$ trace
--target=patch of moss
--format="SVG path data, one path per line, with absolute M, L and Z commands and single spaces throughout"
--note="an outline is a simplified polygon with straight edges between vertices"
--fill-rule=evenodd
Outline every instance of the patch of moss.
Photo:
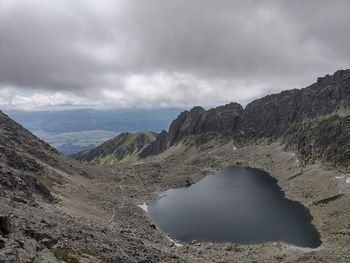
M 125 157 L 118 162 L 124 163 L 129 162 L 137 162 L 135 161 L 139 160 L 139 156 L 140 152 L 135 152 L 132 154 L 124 156 Z
M 157 134 L 153 132 L 138 132 L 134 133 L 124 133 L 113 139 L 104 143 L 96 148 L 87 151 L 81 154 L 82 160 L 92 154 L 93 158 L 90 162 L 95 164 L 99 164 L 110 165 L 117 163 L 126 163 L 135 162 L 140 159 L 139 155 L 142 151 L 147 146 L 156 139 Z M 96 149 L 102 149 L 98 155 L 93 156 Z M 112 147 L 114 144 L 114 148 Z
M 312 261 L 314 254 L 312 251 L 311 253 L 307 253 L 295 259 L 295 262 L 306 262 L 304 261 L 310 262 L 311 259 Z
M 342 197 L 343 196 L 345 195 L 342 193 L 340 194 L 335 195 L 319 200 L 315 202 L 314 201 L 314 205 L 328 204 L 328 203 L 336 200 Z
M 57 249 L 52 249 L 52 251 L 57 260 L 66 262 L 67 263 L 79 263 L 79 260 L 77 258 L 70 255 L 71 253 L 71 251 L 67 249 L 61 249 L 55 248 Z
M 83 258 L 84 256 L 88 255 L 99 259 L 103 262 L 106 262 L 106 258 L 103 256 L 99 254 L 95 251 L 90 249 L 84 248 L 86 249 L 81 249 L 79 253 Z
M 110 165 L 118 161 L 115 155 L 113 154 L 109 154 L 111 155 L 103 156 L 105 157 L 100 156 L 94 159 L 94 163 L 104 164 L 106 165 Z

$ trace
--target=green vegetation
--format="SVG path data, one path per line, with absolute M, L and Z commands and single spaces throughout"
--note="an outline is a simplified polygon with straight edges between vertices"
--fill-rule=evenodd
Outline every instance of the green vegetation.
M 311 260 L 312 260 L 314 256 L 314 252 L 310 252 L 298 257 L 298 258 L 295 259 L 295 262 L 311 262 Z
M 99 146 L 74 155 L 72 156 L 79 160 L 88 162 L 96 164 L 100 164 L 109 165 L 116 163 L 130 163 L 139 160 L 139 156 L 142 151 L 156 139 L 157 133 L 147 131 L 145 132 L 127 133 L 123 133 L 116 137 L 104 143 Z
M 67 249 L 61 249 L 55 248 L 57 249 L 52 249 L 52 251 L 57 260 L 62 261 L 68 263 L 79 263 L 79 260 L 76 258 L 70 255 L 71 253 L 71 251 Z
M 94 250 L 89 249 L 85 248 L 86 249 L 82 249 L 79 251 L 79 255 L 82 257 L 91 256 L 99 259 L 103 262 L 106 262 L 107 261 L 105 257 Z

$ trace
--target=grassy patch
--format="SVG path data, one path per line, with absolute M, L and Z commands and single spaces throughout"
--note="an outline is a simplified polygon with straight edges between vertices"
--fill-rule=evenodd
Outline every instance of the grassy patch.
M 314 205 L 328 204 L 328 203 L 336 200 L 342 197 L 343 196 L 345 195 L 341 193 L 341 194 L 334 195 L 320 200 L 314 202 Z
M 96 148 L 91 149 L 81 154 L 82 158 L 95 164 L 99 164 L 110 165 L 116 163 L 130 163 L 135 162 L 140 159 L 139 155 L 142 151 L 147 146 L 156 139 L 157 134 L 153 132 L 137 132 L 135 133 L 124 133 L 117 137 L 103 144 Z
M 86 255 L 94 257 L 99 259 L 103 262 L 106 262 L 106 258 L 103 256 L 97 253 L 96 251 L 85 248 L 86 249 L 81 249 L 80 251 L 80 255 L 83 257 L 87 256 Z
M 52 249 L 52 251 L 57 260 L 66 262 L 67 263 L 79 263 L 79 260 L 76 258 L 70 255 L 71 251 L 67 249 Z
M 295 262 L 306 262 L 304 261 L 310 262 L 311 259 L 312 261 L 314 254 L 313 252 L 310 253 L 308 253 L 301 256 L 295 259 Z

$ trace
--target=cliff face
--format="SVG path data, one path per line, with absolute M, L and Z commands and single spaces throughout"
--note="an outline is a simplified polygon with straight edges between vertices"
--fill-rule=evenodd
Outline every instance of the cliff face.
M 267 138 L 271 141 L 280 139 L 299 152 L 304 162 L 311 162 L 317 159 L 343 166 L 350 166 L 348 149 L 350 144 L 349 118 L 344 116 L 350 115 L 350 70 L 342 70 L 335 72 L 333 76 L 327 75 L 322 78 L 318 78 L 317 82 L 306 88 L 284 91 L 278 94 L 270 95 L 252 102 L 243 109 L 241 105 L 234 103 L 212 109 L 207 111 L 200 107 L 195 107 L 190 111 L 183 112 L 171 125 L 167 134 L 163 133 L 142 153 L 144 157 L 161 152 L 188 136 L 209 133 L 215 133 L 231 137 L 238 142 L 244 144 L 255 140 Z
M 238 131 L 244 133 L 244 138 L 279 137 L 294 132 L 293 127 L 306 120 L 337 113 L 343 111 L 348 111 L 350 108 L 350 70 L 337 71 L 332 77 L 328 75 L 323 78 L 319 78 L 316 83 L 306 88 L 299 90 L 294 90 L 284 91 L 278 94 L 270 95 L 252 102 L 246 107 L 242 115 Z
M 142 151 L 140 155 L 142 158 L 160 153 L 190 135 L 198 135 L 208 133 L 221 133 L 225 135 L 229 135 L 235 131 L 238 125 L 239 117 L 242 113 L 243 109 L 241 105 L 237 103 L 231 103 L 207 111 L 201 107 L 195 107 L 188 111 L 182 112 L 171 124 L 168 132 L 164 131 L 157 136 L 156 140 Z
M 136 133 L 123 133 L 112 139 L 107 141 L 99 146 L 76 154 L 72 155 L 72 157 L 78 160 L 87 162 L 105 164 L 110 164 L 120 162 L 135 161 L 139 159 L 139 155 L 142 150 L 153 142 L 156 138 L 157 134 L 153 132 L 138 132 Z
M 207 111 L 200 107 L 195 107 L 189 111 L 186 111 L 180 114 L 178 118 L 172 123 L 169 129 L 168 136 L 168 145 L 170 146 L 178 142 L 185 137 L 190 135 L 194 135 L 212 132 L 216 133 L 219 132 L 225 134 L 231 134 L 235 130 L 238 123 L 239 117 L 242 113 L 243 109 L 241 105 L 237 103 L 232 103 L 222 106 Z

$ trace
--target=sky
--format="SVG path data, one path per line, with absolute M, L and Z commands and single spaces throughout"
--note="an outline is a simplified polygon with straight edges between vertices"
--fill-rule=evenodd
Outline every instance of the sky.
M 235 101 L 243 104 L 265 95 L 288 89 L 302 88 L 315 82 L 317 77 L 350 67 L 350 1 L 344 0 L 243 0 L 59 0 L 0 0 L 0 108 L 29 110 L 76 107 L 115 108 L 182 107 L 217 105 Z

